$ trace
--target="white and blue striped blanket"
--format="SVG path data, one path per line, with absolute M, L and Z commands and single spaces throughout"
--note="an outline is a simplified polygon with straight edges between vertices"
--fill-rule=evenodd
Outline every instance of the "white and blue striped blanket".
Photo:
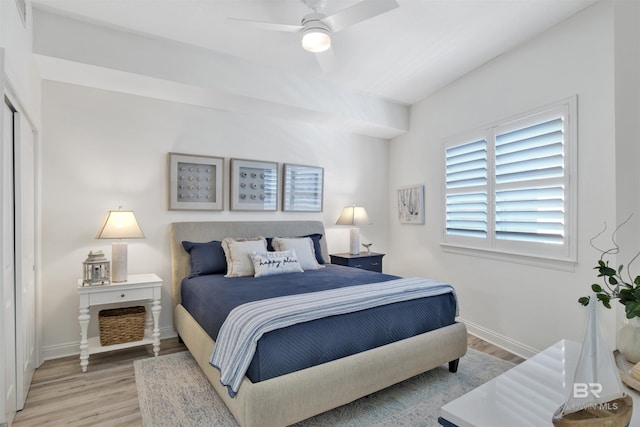
M 354 312 L 388 304 L 448 293 L 456 294 L 453 287 L 444 283 L 422 278 L 403 278 L 390 281 L 273 298 L 245 303 L 232 310 L 220 329 L 210 361 L 211 365 L 221 371 L 221 384 L 227 387 L 231 397 L 235 396 L 254 355 L 258 341 L 263 334 L 281 328 L 308 321 L 330 316 Z

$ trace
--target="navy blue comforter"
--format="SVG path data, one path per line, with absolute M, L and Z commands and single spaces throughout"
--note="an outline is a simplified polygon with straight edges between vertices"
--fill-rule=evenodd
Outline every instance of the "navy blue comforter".
M 329 317 L 288 327 L 267 333 L 259 340 L 257 350 L 247 373 L 250 380 L 256 382 L 275 377 L 367 350 L 449 325 L 455 322 L 456 304 L 455 297 L 451 294 L 437 296 L 387 305 L 344 315 Z M 226 317 L 233 308 L 246 302 L 281 296 L 391 280 L 399 277 L 326 263 L 325 269 L 256 278 L 252 277 L 226 278 L 221 275 L 209 275 L 183 279 L 181 292 L 183 305 L 208 334 L 215 340 Z

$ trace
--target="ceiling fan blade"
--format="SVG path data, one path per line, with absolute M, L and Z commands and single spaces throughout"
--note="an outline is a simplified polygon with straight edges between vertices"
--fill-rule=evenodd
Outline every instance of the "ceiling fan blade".
M 272 23 L 228 17 L 226 20 L 234 24 L 259 29 L 276 31 L 287 32 L 297 32 L 302 31 L 303 27 L 299 25 L 293 25 Z
M 335 67 L 336 63 L 336 59 L 334 51 L 332 47 L 329 47 L 326 51 L 315 53 L 316 58 L 319 64 L 322 71 L 326 73 L 332 71 Z
M 397 0 L 365 0 L 346 9 L 340 11 L 332 15 L 325 17 L 321 21 L 329 25 L 333 32 L 337 32 L 357 23 L 361 22 L 399 7 Z

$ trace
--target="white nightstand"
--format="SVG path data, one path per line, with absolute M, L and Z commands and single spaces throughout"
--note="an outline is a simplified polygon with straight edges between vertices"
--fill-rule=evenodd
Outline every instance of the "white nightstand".
M 152 344 L 155 357 L 160 351 L 160 341 L 159 318 L 161 310 L 161 300 L 162 280 L 155 274 L 145 274 L 129 275 L 126 282 L 113 283 L 108 285 L 82 286 L 82 280 L 78 280 L 78 292 L 80 297 L 79 312 L 78 317 L 81 329 L 80 354 L 80 364 L 83 372 L 86 372 L 89 361 L 89 355 L 91 354 L 143 345 Z M 99 337 L 87 338 L 87 332 L 91 317 L 89 313 L 91 306 L 142 300 L 149 300 L 150 309 L 147 313 L 145 336 L 143 340 L 101 347 Z

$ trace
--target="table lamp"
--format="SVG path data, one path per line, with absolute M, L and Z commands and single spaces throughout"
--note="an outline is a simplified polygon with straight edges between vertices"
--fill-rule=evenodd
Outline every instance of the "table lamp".
M 99 239 L 123 239 L 144 238 L 144 235 L 137 221 L 133 211 L 124 211 L 121 206 L 118 211 L 109 211 L 99 231 L 95 237 Z M 112 243 L 112 263 L 111 268 L 112 282 L 123 282 L 127 281 L 127 242 L 119 240 Z
M 351 225 L 350 232 L 350 254 L 355 255 L 359 254 L 360 250 L 359 228 L 356 226 L 365 225 L 373 224 L 372 223 L 364 208 L 353 205 L 354 206 L 348 206 L 343 209 L 341 216 L 337 219 L 336 225 Z

